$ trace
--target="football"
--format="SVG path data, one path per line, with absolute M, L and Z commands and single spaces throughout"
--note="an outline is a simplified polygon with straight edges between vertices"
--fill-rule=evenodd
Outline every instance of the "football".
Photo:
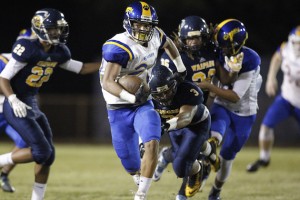
M 147 83 L 144 82 L 140 77 L 133 75 L 125 75 L 118 79 L 118 83 L 126 90 L 130 93 L 133 94 L 135 94 L 141 86 L 143 84 L 145 88 L 144 89 L 145 91 L 149 91 L 149 87 L 148 87 Z

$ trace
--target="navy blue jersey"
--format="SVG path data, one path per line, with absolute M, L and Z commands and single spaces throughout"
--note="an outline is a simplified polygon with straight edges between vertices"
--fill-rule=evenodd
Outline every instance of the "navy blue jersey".
M 198 109 L 193 119 L 191 124 L 198 122 L 201 118 L 203 114 L 204 110 L 203 99 L 204 101 L 203 94 L 203 93 L 200 88 L 196 85 L 188 81 L 185 81 L 177 85 L 177 90 L 172 102 L 169 106 L 164 106 L 158 103 L 157 101 L 153 100 L 155 109 L 160 115 L 162 122 L 163 123 L 172 118 L 178 114 L 179 114 L 180 107 L 184 105 L 189 105 L 193 106 L 198 105 Z
M 208 47 L 207 48 L 203 48 L 195 54 L 191 55 L 184 51 L 180 52 L 181 57 L 186 68 L 187 72 L 186 80 L 197 83 L 204 81 L 210 81 L 215 74 L 216 72 L 216 55 L 213 49 Z M 176 71 L 176 67 L 169 57 L 166 53 L 163 53 L 160 60 L 161 64 L 168 67 L 174 72 Z M 204 95 L 204 102 L 205 104 L 208 97 L 209 92 L 207 91 L 203 91 Z
M 57 66 L 66 62 L 71 59 L 71 54 L 67 46 L 63 44 L 52 46 L 48 52 L 45 52 L 42 45 L 38 39 L 31 40 L 25 39 L 21 39 L 16 41 L 13 47 L 12 56 L 14 59 L 20 62 L 27 63 L 27 65 L 23 68 L 12 78 L 11 83 L 14 92 L 19 96 L 29 96 L 36 95 L 39 89 L 45 81 L 47 82 Z

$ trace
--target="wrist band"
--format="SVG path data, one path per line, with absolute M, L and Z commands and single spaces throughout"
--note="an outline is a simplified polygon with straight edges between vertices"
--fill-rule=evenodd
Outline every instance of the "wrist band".
M 136 97 L 132 94 L 131 94 L 127 91 L 123 89 L 119 95 L 121 99 L 125 100 L 131 103 L 135 103 L 136 101 Z
M 184 65 L 182 60 L 180 56 L 177 57 L 171 61 L 174 63 L 176 67 L 178 72 L 182 72 L 186 71 L 186 69 L 185 65 Z
M 175 130 L 177 126 L 178 117 L 175 117 L 171 119 L 167 121 L 166 121 L 170 126 L 168 129 L 168 131 L 173 130 Z

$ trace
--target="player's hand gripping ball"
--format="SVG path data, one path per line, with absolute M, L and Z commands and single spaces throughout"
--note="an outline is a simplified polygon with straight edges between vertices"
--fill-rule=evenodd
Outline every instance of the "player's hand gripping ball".
M 145 103 L 147 101 L 148 97 L 150 94 L 150 89 L 148 85 L 144 80 L 137 76 L 133 75 L 126 75 L 118 79 L 118 83 L 127 91 L 132 94 L 135 95 L 136 99 L 136 103 L 141 104 L 141 103 Z

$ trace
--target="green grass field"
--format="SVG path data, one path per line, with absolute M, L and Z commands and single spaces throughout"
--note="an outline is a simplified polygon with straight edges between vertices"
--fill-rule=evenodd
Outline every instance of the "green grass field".
M 57 154 L 57 158 L 52 168 L 51 174 L 49 180 L 45 200 L 133 200 L 133 193 L 137 189 L 131 178 L 123 169 L 118 159 L 110 145 L 76 145 L 56 144 Z M 267 168 L 253 174 L 247 173 L 245 169 L 246 165 L 257 158 L 258 154 L 258 149 L 249 147 L 243 149 L 238 155 L 234 163 L 231 175 L 224 186 L 222 194 L 223 200 L 300 200 L 300 148 L 274 148 L 273 152 L 271 165 Z M 10 176 L 11 182 L 16 188 L 16 193 L 7 193 L 1 192 L 0 197 L 1 200 L 29 200 L 31 196 L 31 190 L 33 182 L 33 163 L 18 165 Z M 181 179 L 177 179 L 172 169 L 170 164 L 159 182 L 153 182 L 148 195 L 148 200 L 174 200 L 177 191 L 181 183 Z M 212 172 L 203 191 L 191 198 L 195 200 L 206 199 L 212 184 L 215 174 Z M 11 148 L 11 144 L 0 144 L 0 152 L 4 153 Z

